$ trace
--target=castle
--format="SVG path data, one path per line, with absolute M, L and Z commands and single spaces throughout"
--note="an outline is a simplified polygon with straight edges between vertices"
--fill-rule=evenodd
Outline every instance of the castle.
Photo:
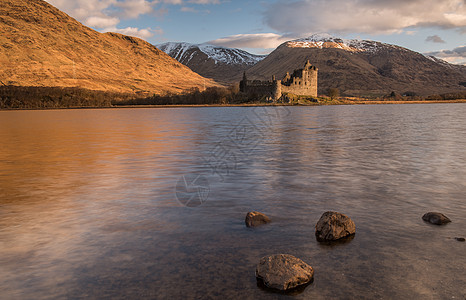
M 242 82 L 240 80 L 240 91 L 249 95 L 266 96 L 271 98 L 275 101 L 280 99 L 283 93 L 287 93 L 297 95 L 310 96 L 317 97 L 317 79 L 318 69 L 310 64 L 309 59 L 304 66 L 304 68 L 295 70 L 291 76 L 288 72 L 282 80 L 276 80 L 274 75 L 271 81 L 261 81 L 257 80 L 251 81 L 246 79 L 246 73 L 244 73 Z

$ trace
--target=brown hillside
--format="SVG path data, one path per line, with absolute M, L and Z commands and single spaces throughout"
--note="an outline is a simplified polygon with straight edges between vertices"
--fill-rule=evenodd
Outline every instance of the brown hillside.
M 83 25 L 43 0 L 0 0 L 0 84 L 24 86 L 46 86 L 75 87 L 114 92 L 145 92 L 159 94 L 170 92 L 179 92 L 196 87 L 201 88 L 216 85 L 214 81 L 203 78 L 152 45 L 140 39 L 114 33 L 99 33 Z

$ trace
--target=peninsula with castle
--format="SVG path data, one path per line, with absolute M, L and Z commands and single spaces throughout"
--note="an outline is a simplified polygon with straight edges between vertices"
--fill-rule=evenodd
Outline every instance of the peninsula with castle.
M 295 70 L 291 75 L 288 71 L 282 80 L 277 80 L 275 76 L 272 76 L 272 81 L 248 80 L 245 71 L 243 75 L 243 78 L 240 82 L 240 91 L 249 95 L 253 95 L 257 97 L 266 97 L 276 101 L 282 98 L 282 95 L 287 94 L 291 94 L 299 96 L 306 96 L 317 97 L 318 68 L 312 65 L 309 60 L 305 63 L 304 68 Z

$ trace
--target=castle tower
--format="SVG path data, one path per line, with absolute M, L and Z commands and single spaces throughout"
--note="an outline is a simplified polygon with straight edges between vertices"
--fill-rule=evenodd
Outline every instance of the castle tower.
M 309 60 L 308 59 L 304 66 L 304 70 L 305 68 L 306 70 L 311 68 L 312 66 Z
M 282 82 L 287 83 L 288 83 L 288 82 L 291 78 L 291 76 L 289 72 L 286 72 L 286 74 L 282 80 Z
M 240 81 L 240 87 L 239 85 L 240 91 L 241 92 L 246 93 L 247 91 L 247 78 L 246 73 L 244 70 L 243 77 L 242 81 Z
M 281 81 L 275 79 L 275 76 L 273 76 L 272 94 L 272 97 L 274 101 L 276 101 L 280 99 L 282 95 L 282 86 Z
M 310 68 L 308 72 L 309 73 L 308 78 L 310 90 L 310 92 L 309 94 L 315 97 L 317 97 L 318 76 L 318 69 L 314 66 Z
M 308 86 L 311 85 L 312 87 L 312 81 L 313 73 L 312 71 L 313 67 L 310 62 L 311 61 L 307 60 L 304 66 L 302 79 L 305 83 L 303 84 Z

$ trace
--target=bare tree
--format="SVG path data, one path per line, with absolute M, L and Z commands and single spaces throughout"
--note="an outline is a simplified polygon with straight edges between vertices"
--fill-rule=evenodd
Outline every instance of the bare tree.
M 332 100 L 333 100 L 338 97 L 339 97 L 339 89 L 337 88 L 329 88 L 328 91 L 328 95 L 331 99 Z

